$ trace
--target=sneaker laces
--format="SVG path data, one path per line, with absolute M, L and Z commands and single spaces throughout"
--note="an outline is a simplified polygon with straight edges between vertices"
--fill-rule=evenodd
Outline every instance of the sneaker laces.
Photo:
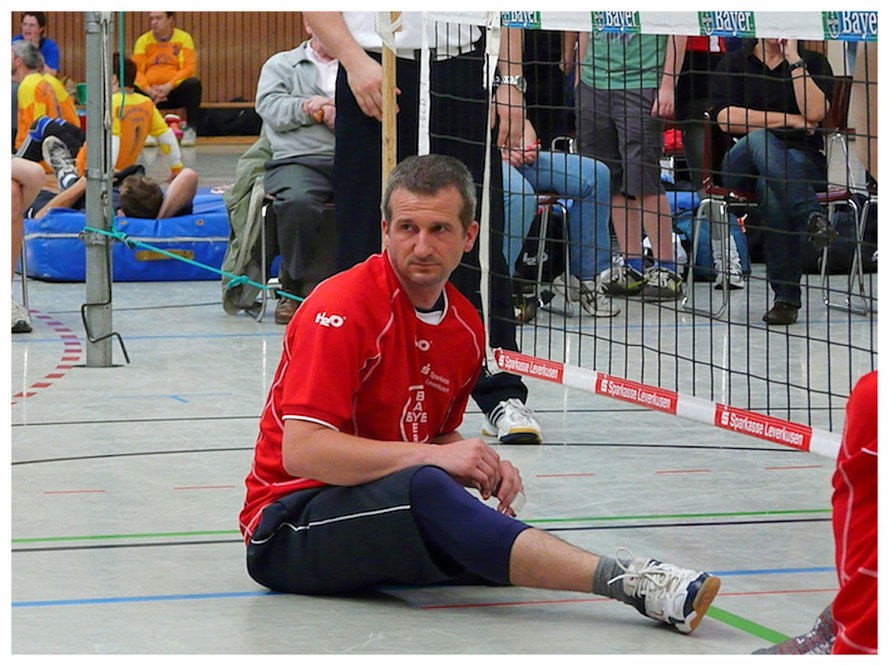
M 635 576 L 638 580 L 634 593 L 635 597 L 646 596 L 655 593 L 662 595 L 675 593 L 677 587 L 681 582 L 679 577 L 670 575 L 665 565 L 649 560 L 647 564 L 637 570 L 631 571 L 632 563 L 635 559 L 630 550 L 624 547 L 619 547 L 616 552 L 615 557 L 617 564 L 625 573 L 617 575 L 608 581 L 609 585 Z M 630 566 L 625 566 L 618 555 L 624 552 L 629 558 L 631 562 Z

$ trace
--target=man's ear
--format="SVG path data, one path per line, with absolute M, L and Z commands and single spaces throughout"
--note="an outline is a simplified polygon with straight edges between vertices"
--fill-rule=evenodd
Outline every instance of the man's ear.
M 383 242 L 384 248 L 388 247 L 389 239 L 388 233 L 389 229 L 389 223 L 384 217 L 381 221 L 381 229 L 383 238 Z

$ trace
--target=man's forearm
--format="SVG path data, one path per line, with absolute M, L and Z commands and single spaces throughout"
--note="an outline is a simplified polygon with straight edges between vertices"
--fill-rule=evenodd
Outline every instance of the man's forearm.
M 364 49 L 357 43 L 344 21 L 341 12 L 303 12 L 303 16 L 312 30 L 325 45 L 330 52 L 347 71 L 354 65 L 361 56 L 366 56 Z

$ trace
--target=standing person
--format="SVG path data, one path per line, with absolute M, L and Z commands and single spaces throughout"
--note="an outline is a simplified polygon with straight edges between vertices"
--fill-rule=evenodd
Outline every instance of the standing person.
M 382 94 L 381 39 L 374 27 L 375 12 L 305 12 L 306 19 L 340 63 L 336 99 L 337 114 L 334 177 L 336 191 L 345 195 L 337 198 L 337 267 L 344 270 L 380 250 L 379 224 L 373 213 L 381 196 L 381 140 Z M 454 156 L 466 164 L 479 188 L 484 179 L 485 139 L 488 132 L 487 107 L 490 93 L 483 84 L 484 42 L 480 28 L 439 24 L 428 41 L 435 50 L 430 69 L 430 83 L 432 91 L 430 128 L 432 152 Z M 499 125 L 490 155 L 491 173 L 491 311 L 488 324 L 490 346 L 518 350 L 510 280 L 500 241 L 503 231 L 502 177 L 496 147 L 521 146 L 524 116 L 523 92 L 526 87 L 519 60 L 509 61 L 509 54 L 521 54 L 521 31 L 507 28 L 502 37 L 499 70 L 506 83 L 498 87 L 495 98 Z M 519 376 L 506 373 L 491 374 L 485 367 L 472 396 L 487 418 L 484 432 L 510 443 L 540 443 L 541 427 L 534 413 L 526 406 L 527 388 Z M 398 98 L 397 145 L 400 159 L 417 151 L 420 55 L 422 39 L 422 17 L 420 12 L 402 12 L 403 29 L 395 33 Z M 478 251 L 476 247 L 452 278 L 453 283 L 480 310 Z
M 18 104 L 17 119 L 17 131 L 13 146 L 16 151 L 27 149 L 26 142 L 29 130 L 33 122 L 44 117 L 60 119 L 79 128 L 79 120 L 73 100 L 59 80 L 50 74 L 42 72 L 44 60 L 37 48 L 29 41 L 21 40 L 12 44 L 12 78 L 20 84 L 17 93 Z
M 591 40 L 588 33 L 581 33 L 580 53 L 584 54 L 577 91 L 579 151 L 604 162 L 612 170 L 612 222 L 624 260 L 623 266 L 613 271 L 606 289 L 611 294 L 640 294 L 644 300 L 658 301 L 679 299 L 682 294 L 681 279 L 677 272 L 672 239 L 672 216 L 660 175 L 660 159 L 663 148 L 663 119 L 673 118 L 675 79 L 681 68 L 685 51 L 685 37 L 594 32 Z M 643 266 L 642 229 L 650 238 L 655 264 L 646 270 Z
M 11 262 L 12 279 L 14 279 L 16 266 L 18 262 L 22 246 L 24 212 L 37 196 L 45 179 L 45 174 L 43 168 L 35 162 L 12 156 L 11 167 Z M 12 333 L 27 333 L 32 331 L 32 324 L 29 312 L 13 298 L 11 302 Z
M 687 634 L 695 629 L 719 589 L 719 578 L 646 558 L 613 558 L 591 554 L 515 519 L 514 503 L 524 488 L 518 470 L 479 438 L 464 439 L 457 430 L 483 357 L 483 325 L 474 307 L 447 280 L 474 243 L 480 227 L 473 219 L 475 187 L 467 168 L 454 158 L 436 155 L 408 157 L 391 172 L 382 203 L 385 251 L 322 283 L 303 304 L 286 330 L 283 353 L 263 414 L 240 525 L 247 544 L 247 569 L 253 579 L 270 589 L 302 594 L 349 594 L 384 584 L 423 585 L 458 581 L 590 592 L 615 598 Z M 484 499 L 497 498 L 496 510 L 469 494 L 463 487 L 475 487 Z
M 723 182 L 728 188 L 755 192 L 762 219 L 767 226 L 765 244 L 767 276 L 774 295 L 774 304 L 762 317 L 767 324 L 788 325 L 795 323 L 802 303 L 800 281 L 803 265 L 802 238 L 804 231 L 817 248 L 824 248 L 836 233 L 829 224 L 817 199 L 816 189 L 826 189 L 827 168 L 821 135 L 815 131 L 828 112 L 833 88 L 833 75 L 829 62 L 822 54 L 798 47 L 797 40 L 758 39 L 748 48 L 727 54 L 719 64 L 712 90 L 712 102 L 716 121 L 721 129 L 737 139 L 722 161 Z
M 150 31 L 141 35 L 136 41 L 132 58 L 137 66 L 136 85 L 139 91 L 149 96 L 159 109 L 165 109 L 185 107 L 187 125 L 183 130 L 181 145 L 186 146 L 194 145 L 201 112 L 202 85 L 197 76 L 197 55 L 194 42 L 190 34 L 175 27 L 175 12 L 148 12 Z
M 304 297 L 310 290 L 310 285 L 304 283 L 311 252 L 318 247 L 324 204 L 332 200 L 334 191 L 333 176 L 335 138 L 333 129 L 336 117 L 335 86 L 338 64 L 324 44 L 306 24 L 310 38 L 295 49 L 275 54 L 262 66 L 256 93 L 256 111 L 263 121 L 262 135 L 269 141 L 273 158 L 265 163 L 264 187 L 266 194 L 274 198 L 275 244 L 281 256 L 279 275 L 282 291 Z M 280 295 L 274 312 L 276 324 L 288 324 L 300 302 Z

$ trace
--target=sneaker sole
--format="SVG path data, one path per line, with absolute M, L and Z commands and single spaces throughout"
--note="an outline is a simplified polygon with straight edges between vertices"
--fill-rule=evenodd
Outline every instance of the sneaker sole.
M 652 302 L 675 301 L 682 298 L 682 291 L 674 292 L 652 293 L 645 293 L 643 290 L 642 297 L 642 301 Z
M 12 328 L 12 333 L 30 333 L 33 329 L 31 325 L 24 321 L 19 320 Z
M 488 437 L 498 438 L 500 442 L 508 444 L 538 444 L 542 443 L 542 436 L 538 431 L 531 429 L 515 429 L 501 438 L 487 427 L 481 428 L 481 434 Z
M 689 624 L 689 630 L 685 633 L 690 634 L 695 630 L 702 620 L 721 587 L 721 580 L 715 576 L 709 576 L 700 589 L 693 602 L 693 608 L 695 612 L 695 617 Z

